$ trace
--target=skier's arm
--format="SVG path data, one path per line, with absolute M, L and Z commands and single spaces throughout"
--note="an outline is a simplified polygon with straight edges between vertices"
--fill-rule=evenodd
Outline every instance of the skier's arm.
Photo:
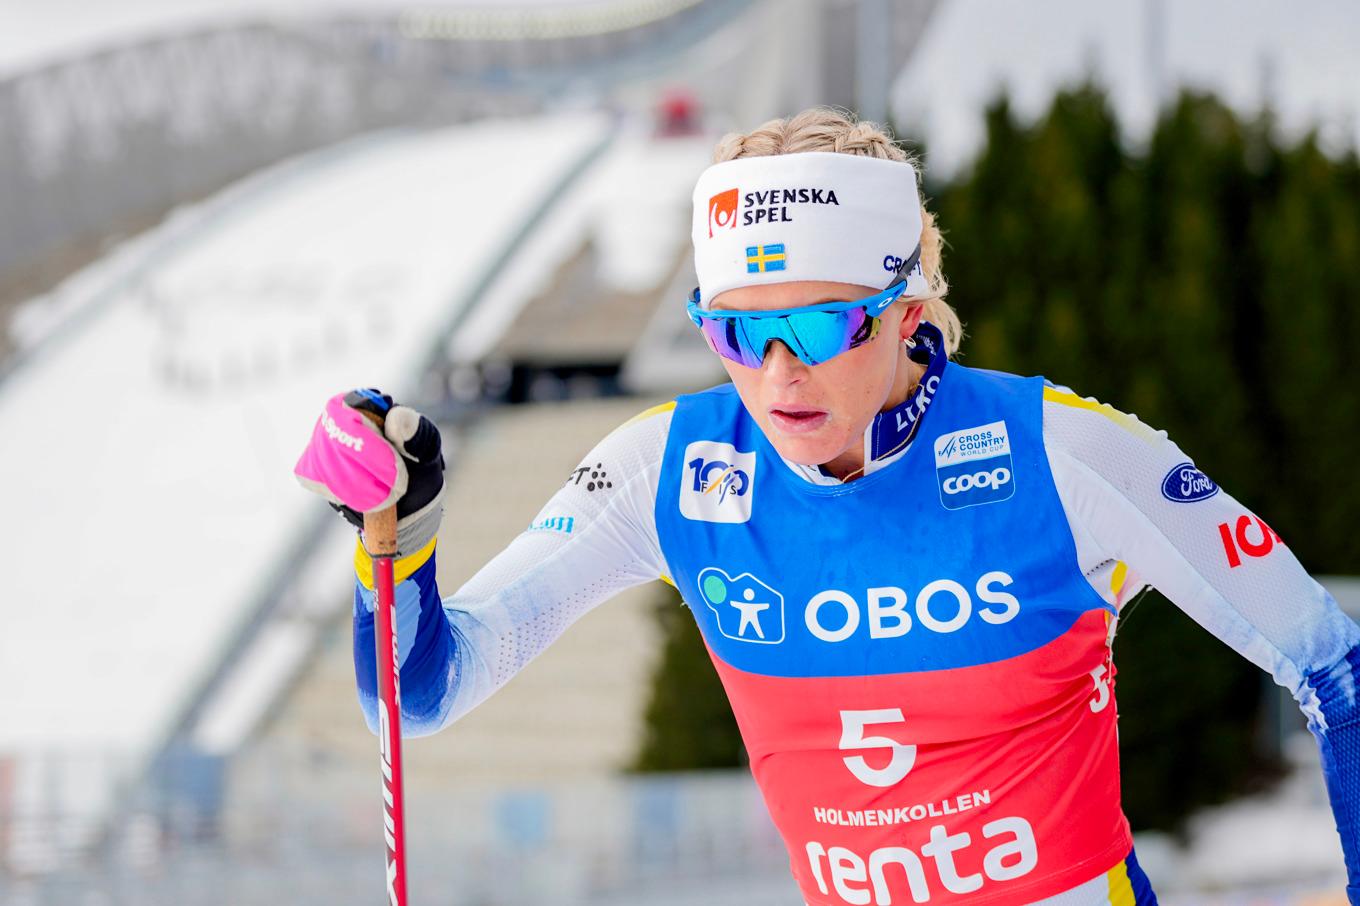
M 1254 514 L 1202 476 L 1165 433 L 1150 429 L 1135 418 L 1060 388 L 1045 389 L 1044 433 L 1049 462 L 1077 544 L 1079 561 L 1095 587 L 1117 606 L 1144 584 L 1151 584 L 1212 633 L 1266 671 L 1295 697 L 1321 747 L 1326 781 L 1348 869 L 1350 901 L 1360 902 L 1360 650 L 1360 627 L 1340 611 L 1331 596 L 1307 574 L 1288 547 Z
M 665 575 L 655 528 L 654 499 L 672 406 L 651 409 L 614 431 L 595 448 L 523 532 L 457 592 L 441 601 L 435 578 L 435 543 L 395 563 L 398 642 L 404 735 L 423 735 L 436 731 L 480 703 L 559 636 L 578 617 L 623 589 Z M 359 698 L 370 727 L 376 727 L 376 685 L 370 564 L 361 546 L 356 552 L 356 587 L 354 613 L 354 651 Z

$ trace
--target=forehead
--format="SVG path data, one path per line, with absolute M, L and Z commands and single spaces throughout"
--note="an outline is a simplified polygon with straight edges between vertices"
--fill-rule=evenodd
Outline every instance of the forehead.
M 851 301 L 875 295 L 882 290 L 867 286 L 847 283 L 823 281 L 792 281 L 735 288 L 721 293 L 712 300 L 708 308 L 733 311 L 753 311 L 792 308 L 834 301 Z

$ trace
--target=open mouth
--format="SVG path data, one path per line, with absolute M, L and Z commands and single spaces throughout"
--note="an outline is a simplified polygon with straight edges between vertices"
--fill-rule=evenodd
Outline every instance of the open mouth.
M 815 430 L 822 426 L 829 419 L 829 413 L 823 410 L 799 407 L 773 407 L 768 410 L 771 422 L 777 429 L 786 434 L 796 434 L 807 433 Z

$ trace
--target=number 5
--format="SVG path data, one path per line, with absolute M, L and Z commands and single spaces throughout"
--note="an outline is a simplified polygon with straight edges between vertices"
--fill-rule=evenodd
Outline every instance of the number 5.
M 893 786 L 902 780 L 914 766 L 917 746 L 901 744 L 890 738 L 879 736 L 863 736 L 865 727 L 871 724 L 904 723 L 904 718 L 901 709 L 883 709 L 859 711 L 841 711 L 842 733 L 839 746 L 841 750 L 872 749 L 886 748 L 891 750 L 893 756 L 884 768 L 871 768 L 863 756 L 847 756 L 843 759 L 847 767 L 856 778 L 867 785 L 882 787 Z
M 1109 704 L 1110 698 L 1109 682 L 1105 677 L 1107 669 L 1104 664 L 1092 670 L 1089 675 L 1093 678 L 1095 697 L 1087 703 L 1094 714 L 1100 712 Z

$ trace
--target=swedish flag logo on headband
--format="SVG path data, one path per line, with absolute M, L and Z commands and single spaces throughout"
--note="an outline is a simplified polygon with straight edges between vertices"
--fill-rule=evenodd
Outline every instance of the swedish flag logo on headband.
M 784 243 L 746 247 L 747 265 L 747 273 L 761 273 L 785 270 L 786 255 Z

